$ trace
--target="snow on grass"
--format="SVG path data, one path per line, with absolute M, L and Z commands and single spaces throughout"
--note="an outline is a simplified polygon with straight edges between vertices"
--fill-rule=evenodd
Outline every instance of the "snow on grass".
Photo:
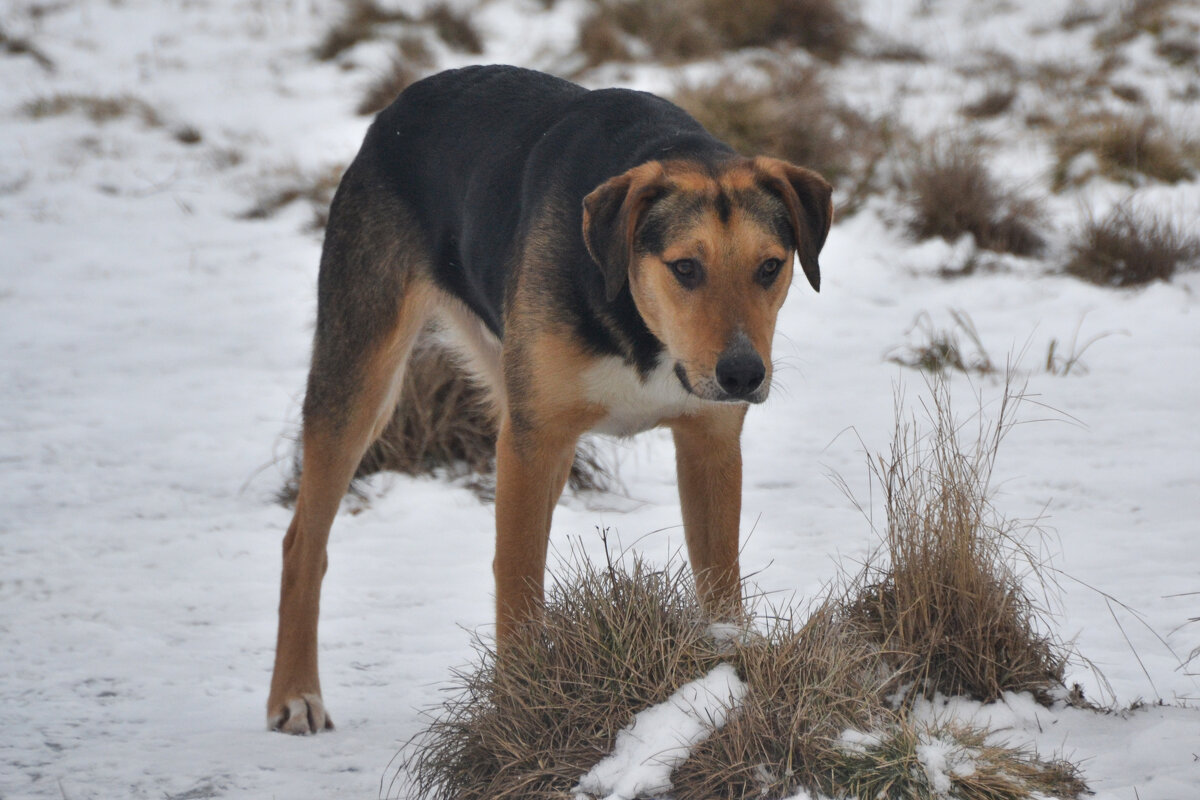
M 671 772 L 689 756 L 691 749 L 723 726 L 746 693 L 747 688 L 730 664 L 720 664 L 703 677 L 682 686 L 663 703 L 637 713 L 632 723 L 617 734 L 612 751 L 581 778 L 574 790 L 577 798 L 593 797 L 608 800 L 631 800 L 638 797 L 651 797 L 671 792 Z

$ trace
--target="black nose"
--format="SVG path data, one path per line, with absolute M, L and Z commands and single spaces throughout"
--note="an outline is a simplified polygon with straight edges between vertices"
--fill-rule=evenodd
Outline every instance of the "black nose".
M 715 373 L 719 386 L 732 398 L 745 398 L 759 388 L 765 376 L 765 365 L 756 352 L 741 348 L 723 353 L 716 365 Z

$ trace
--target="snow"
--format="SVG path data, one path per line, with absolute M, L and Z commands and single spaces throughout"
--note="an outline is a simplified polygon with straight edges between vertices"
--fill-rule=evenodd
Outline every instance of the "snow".
M 264 184 L 349 162 L 368 124 L 352 110 L 388 43 L 363 43 L 334 64 L 314 61 L 310 51 L 339 13 L 336 0 L 73 1 L 48 4 L 17 0 L 0 6 L 0 26 L 10 38 L 26 37 L 56 64 L 52 73 L 21 54 L 0 54 L 0 581 L 0 798 L 229 798 L 365 796 L 388 784 L 392 755 L 423 724 L 417 710 L 438 703 L 440 684 L 471 657 L 470 631 L 491 625 L 491 509 L 459 481 L 382 476 L 369 483 L 367 502 L 348 500 L 335 526 L 321 612 L 323 694 L 338 731 L 302 739 L 266 733 L 264 707 L 273 653 L 281 538 L 290 516 L 273 498 L 287 471 L 312 332 L 319 239 L 304 230 L 311 212 L 300 203 L 265 221 L 240 220 Z M 808 598 L 877 544 L 873 532 L 828 476 L 840 473 L 859 498 L 870 501 L 863 451 L 887 448 L 893 419 L 893 386 L 903 383 L 910 407 L 919 407 L 921 378 L 886 361 L 922 311 L 944 327 L 953 308 L 968 312 L 994 361 L 1021 352 L 1020 376 L 1036 399 L 1000 454 L 998 507 L 1012 518 L 1042 516 L 1050 535 L 1041 545 L 1059 583 L 1050 624 L 1104 675 L 1078 661 L 1070 675 L 1091 697 L 1135 710 L 1119 714 L 1043 708 L 1020 696 L 984 708 L 946 699 L 957 713 L 981 714 L 1010 739 L 1079 761 L 1099 800 L 1185 800 L 1200 786 L 1196 669 L 1181 663 L 1200 640 L 1198 613 L 1200 319 L 1195 272 L 1139 290 L 1114 292 L 1051 273 L 1087 208 L 1102 213 L 1130 190 L 1094 180 L 1077 193 L 1046 198 L 1051 255 L 952 281 L 935 273 L 965 257 L 962 245 L 914 245 L 902 235 L 895 198 L 879 198 L 831 231 L 819 297 L 798 282 L 779 318 L 777 390 L 746 422 L 743 570 L 771 595 Z M 923 66 L 848 60 L 831 78 L 848 101 L 922 130 L 957 126 L 957 107 L 988 79 L 963 69 L 989 51 L 1091 64 L 1090 29 L 1058 29 L 1070 1 L 994 3 L 863 0 L 867 20 L 896 40 L 920 43 L 931 59 Z M 581 536 L 596 553 L 600 528 L 661 561 L 683 545 L 669 434 L 601 445 L 619 464 L 623 493 L 566 497 L 556 512 L 552 546 Z M 551 68 L 567 65 L 583 0 L 560 0 L 547 16 L 535 0 L 491 0 L 479 14 L 489 50 L 479 59 Z M 1197 123 L 1186 70 L 1167 69 L 1146 40 L 1131 44 L 1119 76 L 1144 88 L 1150 107 L 1184 131 Z M 1012 119 L 992 124 L 994 171 L 1045 188 L 1051 155 L 1044 141 Z M 96 124 L 79 112 L 31 120 L 21 106 L 60 93 L 141 98 L 163 118 L 159 127 L 130 116 Z M 1138 190 L 1133 201 L 1187 222 L 1200 214 L 1196 181 Z M 586 80 L 669 92 L 677 74 L 663 67 L 603 69 Z M 1066 342 L 1077 330 L 1080 342 L 1102 335 L 1067 377 L 1041 370 L 1050 341 Z M 959 411 L 996 402 L 1001 390 L 990 378 L 955 382 Z M 1060 110 L 1056 97 L 1023 91 L 1019 104 Z M 471 60 L 434 45 L 440 68 Z M 181 125 L 203 134 L 195 145 L 176 140 Z
M 923 733 L 915 750 L 918 760 L 926 774 L 929 785 L 937 796 L 949 796 L 952 788 L 952 777 L 967 777 L 974 773 L 975 768 L 972 754 L 959 743 L 937 736 L 931 736 L 927 733 Z
M 672 786 L 670 777 L 675 767 L 687 759 L 692 748 L 723 727 L 730 715 L 734 713 L 748 690 L 730 664 L 720 664 L 702 678 L 684 685 L 662 703 L 637 713 L 632 723 L 617 733 L 612 753 L 601 760 L 581 779 L 573 791 L 580 800 L 593 797 L 609 800 L 632 800 L 638 797 L 652 797 L 670 793 Z

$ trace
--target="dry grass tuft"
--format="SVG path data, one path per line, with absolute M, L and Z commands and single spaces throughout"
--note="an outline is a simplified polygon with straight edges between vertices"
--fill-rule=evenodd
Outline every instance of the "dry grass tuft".
M 997 368 L 984 347 L 972 319 L 966 312 L 956 309 L 948 309 L 954 324 L 950 329 L 938 328 L 929 312 L 922 311 L 916 318 L 908 333 L 910 337 L 917 336 L 917 341 L 888 356 L 888 361 L 933 375 L 940 375 L 952 370 L 968 374 L 988 375 L 996 373 Z M 960 333 L 970 347 L 964 346 Z
M 702 13 L 711 28 L 717 32 L 726 48 L 763 47 L 786 44 L 800 47 L 827 61 L 834 62 L 853 52 L 862 26 L 849 12 L 847 3 L 830 0 L 742 0 L 738 3 L 727 0 L 706 0 L 702 4 Z
M 976 798 L 980 800 L 1005 800 L 1036 797 L 1076 797 L 1089 791 L 1074 764 L 1061 760 L 1043 760 L 1036 753 L 989 743 L 989 732 L 955 725 L 915 725 L 902 719 L 883 737 L 873 737 L 865 743 L 855 742 L 845 749 L 845 776 L 839 778 L 849 796 L 873 800 L 877 798 Z M 931 750 L 944 760 L 945 771 L 933 770 L 926 754 Z
M 1017 90 L 1013 87 L 998 88 L 993 86 L 984 93 L 980 98 L 963 106 L 961 112 L 964 116 L 974 119 L 989 119 L 1002 115 L 1010 109 L 1017 96 Z
M 758 609 L 742 635 L 720 644 L 711 639 L 685 569 L 677 563 L 659 570 L 636 558 L 621 557 L 596 566 L 579 555 L 553 571 L 543 624 L 530 624 L 502 662 L 488 643 L 477 642 L 477 664 L 455 673 L 452 695 L 431 715 L 429 727 L 407 745 L 388 795 L 440 800 L 482 798 L 562 798 L 611 749 L 617 733 L 639 712 L 723 662 L 733 665 L 748 689 L 737 710 L 672 773 L 670 795 L 681 800 L 784 798 L 800 792 L 832 797 L 988 800 L 1032 800 L 1036 797 L 1073 798 L 1088 791 L 1074 765 L 999 744 L 989 732 L 934 719 L 895 697 L 911 685 L 920 693 L 954 690 L 987 699 L 1006 691 L 1031 691 L 1043 697 L 1061 681 L 1062 657 L 1054 644 L 1035 630 L 1037 606 L 1025 596 L 1006 559 L 1014 530 L 992 520 L 987 499 L 992 467 L 1017 398 L 1008 392 L 994 428 L 980 423 L 978 444 L 964 451 L 957 442 L 962 426 L 950 416 L 945 384 L 934 383 L 930 433 L 922 437 L 899 425 L 891 457 L 877 459 L 876 476 L 886 489 L 891 567 L 872 565 L 844 593 L 834 592 L 807 614 L 793 607 Z
M 1128 0 L 1122 4 L 1119 12 L 1112 22 L 1097 32 L 1095 39 L 1095 46 L 1102 50 L 1111 48 L 1127 42 L 1144 33 L 1158 38 L 1175 25 L 1174 10 L 1179 0 Z
M 487 476 L 493 473 L 497 424 L 486 392 L 474 382 L 452 353 L 433 331 L 427 331 L 420 338 L 409 360 L 399 400 L 390 421 L 378 440 L 365 453 L 355 473 L 356 481 L 381 471 L 391 471 L 414 475 L 448 474 L 460 477 L 469 474 Z M 611 470 L 602 463 L 586 440 L 579 446 L 569 479 L 569 487 L 576 492 L 610 490 L 615 482 Z M 278 494 L 280 502 L 289 505 L 295 501 L 302 459 L 298 447 L 293 462 L 292 474 Z M 481 497 L 489 498 L 494 488 L 486 481 L 478 481 L 472 486 Z
M 1044 239 L 1037 229 L 1036 221 L 1042 216 L 1035 201 L 999 184 L 985 166 L 981 152 L 976 146 L 956 141 L 934 141 L 921 148 L 902 171 L 899 181 L 911 205 L 910 231 L 918 240 L 936 236 L 952 242 L 969 233 L 979 248 L 1023 256 L 1036 255 L 1044 249 Z
M 22 113 L 34 119 L 38 119 L 74 113 L 81 113 L 94 123 L 101 124 L 124 118 L 135 118 L 148 127 L 161 127 L 164 123 L 157 111 L 145 101 L 130 95 L 106 96 L 83 95 L 72 93 L 61 93 L 39 98 L 25 103 L 21 108 Z
M 1200 64 L 1200 31 L 1193 25 L 1165 32 L 1160 38 L 1155 48 L 1156 53 L 1171 64 L 1178 67 Z
M 447 3 L 439 3 L 428 8 L 423 16 L 422 21 L 432 26 L 439 37 L 451 48 L 469 54 L 478 55 L 483 53 L 483 43 L 480 35 L 467 14 L 457 11 Z
M 1177 134 L 1161 120 L 1151 115 L 1132 116 L 1112 114 L 1102 114 L 1076 120 L 1059 134 L 1056 141 L 1057 161 L 1053 177 L 1053 185 L 1056 191 L 1079 185 L 1097 175 L 1116 181 L 1137 185 L 1148 179 L 1171 183 L 1189 180 L 1195 175 L 1200 156 L 1200 144 Z
M 818 68 L 791 65 L 772 68 L 762 83 L 727 74 L 710 83 L 681 87 L 671 98 L 696 118 L 706 129 L 741 153 L 771 155 L 817 170 L 833 183 L 848 198 L 839 208 L 839 213 L 847 213 L 871 191 L 877 166 L 887 151 L 892 134 L 888 121 L 872 121 L 832 97 Z
M 324 61 L 332 60 L 360 43 L 378 37 L 380 26 L 411 21 L 411 16 L 404 11 L 385 9 L 373 0 L 346 0 L 346 7 L 344 15 L 327 33 L 315 49 L 314 54 L 317 59 Z
M 492 471 L 495 445 L 496 422 L 484 390 L 472 382 L 450 352 L 433 336 L 426 334 L 419 341 L 409 361 L 399 400 L 391 420 L 381 437 L 368 449 L 359 466 L 356 478 L 387 470 L 416 475 L 432 474 L 441 468 L 457 466 L 471 472 L 486 473 Z
M 375 78 L 370 84 L 356 109 L 359 115 L 366 116 L 375 114 L 387 107 L 408 86 L 419 78 L 423 72 L 433 66 L 434 59 L 425 42 L 424 38 L 419 35 L 411 34 L 400 38 L 396 44 L 396 51 L 392 54 L 389 67 Z
M 579 32 L 578 49 L 584 56 L 588 67 L 613 61 L 620 62 L 633 61 L 645 55 L 669 64 L 711 56 L 721 49 L 720 41 L 701 15 L 703 0 L 686 0 L 676 3 L 664 3 L 653 0 L 596 0 L 594 10 L 583 19 Z
M 27 38 L 10 36 L 0 27 L 0 53 L 15 56 L 30 56 L 46 73 L 53 73 L 56 67 L 53 61 L 39 48 Z
M 884 698 L 895 690 L 899 674 L 887 665 L 880 650 L 848 622 L 838 602 L 832 601 L 817 607 L 803 624 L 796 623 L 797 609 L 776 609 L 766 615 L 764 633 L 737 641 L 723 659 L 734 664 L 749 690 L 741 706 L 721 731 L 699 745 L 673 775 L 674 797 L 700 800 L 753 797 L 781 798 L 805 789 L 842 797 L 851 769 L 837 776 L 846 759 L 837 742 L 844 731 L 858 728 L 873 729 L 894 724 L 896 717 Z
M 852 606 L 853 615 L 884 651 L 904 654 L 920 691 L 992 701 L 1007 691 L 1032 692 L 1041 702 L 1049 702 L 1049 691 L 1062 686 L 1067 657 L 1064 647 L 1041 630 L 1046 611 L 1026 590 L 1013 565 L 1020 564 L 1045 594 L 1046 585 L 1038 563 L 1023 541 L 1034 526 L 1006 521 L 991 504 L 993 470 L 1001 443 L 1012 426 L 1022 396 L 1008 385 L 993 422 L 976 415 L 973 439 L 965 440 L 971 420 L 961 421 L 953 415 L 946 380 L 935 376 L 929 380 L 930 399 L 923 404 L 930 430 L 925 434 L 899 414 L 890 451 L 871 460 L 872 475 L 883 495 L 886 514 L 885 563 L 869 563 L 859 577 Z
M 312 210 L 312 219 L 307 228 L 312 231 L 322 231 L 327 224 L 329 207 L 344 170 L 344 165 L 331 165 L 313 172 L 305 172 L 297 166 L 282 169 L 268 179 L 269 186 L 262 188 L 253 206 L 238 215 L 241 219 L 258 220 L 270 218 L 291 204 L 300 201 L 308 202 Z
M 832 0 L 745 0 L 735 3 L 724 0 L 686 0 L 666 4 L 654 0 L 593 0 L 594 8 L 580 26 L 579 49 L 584 55 L 588 66 L 614 61 L 629 61 L 648 56 L 671 64 L 712 56 L 723 51 L 752 47 L 794 46 L 803 48 L 832 63 L 854 51 L 862 26 L 846 9 L 846 5 Z
M 1127 203 L 1116 207 L 1104 218 L 1089 217 L 1071 245 L 1072 257 L 1064 269 L 1067 273 L 1099 285 L 1117 287 L 1140 286 L 1156 280 L 1170 280 L 1177 271 L 1200 268 L 1200 235 L 1187 231 L 1168 219 L 1148 212 L 1135 211 Z
M 490 645 L 477 641 L 478 665 L 456 674 L 456 691 L 443 705 L 425 733 L 411 745 L 400 780 L 409 783 L 407 795 L 441 800 L 562 798 L 612 744 L 616 734 L 637 710 L 664 701 L 681 685 L 702 676 L 718 662 L 717 650 L 707 633 L 685 569 L 680 565 L 661 571 L 635 558 L 630 565 L 609 563 L 601 569 L 578 556 L 548 586 L 544 625 L 526 627 L 501 663 Z
M 418 78 L 418 74 L 409 64 L 399 57 L 394 55 L 387 69 L 371 82 L 356 108 L 356 112 L 362 116 L 374 115 L 390 105 L 403 90 Z

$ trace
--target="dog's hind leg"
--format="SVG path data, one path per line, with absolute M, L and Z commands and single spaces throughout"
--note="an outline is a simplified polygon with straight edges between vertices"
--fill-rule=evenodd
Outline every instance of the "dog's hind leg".
M 368 181 L 359 179 L 355 164 L 346 175 L 334 201 L 322 259 L 318 290 L 318 319 L 303 415 L 303 463 L 294 516 L 283 543 L 283 561 L 277 646 L 267 712 L 269 728 L 299 734 L 333 728 L 322 699 L 318 674 L 317 631 L 321 583 L 327 566 L 326 547 L 331 526 L 343 496 L 365 450 L 382 431 L 395 407 L 409 352 L 433 310 L 436 293 L 427 277 L 428 255 L 396 200 L 379 196 Z

